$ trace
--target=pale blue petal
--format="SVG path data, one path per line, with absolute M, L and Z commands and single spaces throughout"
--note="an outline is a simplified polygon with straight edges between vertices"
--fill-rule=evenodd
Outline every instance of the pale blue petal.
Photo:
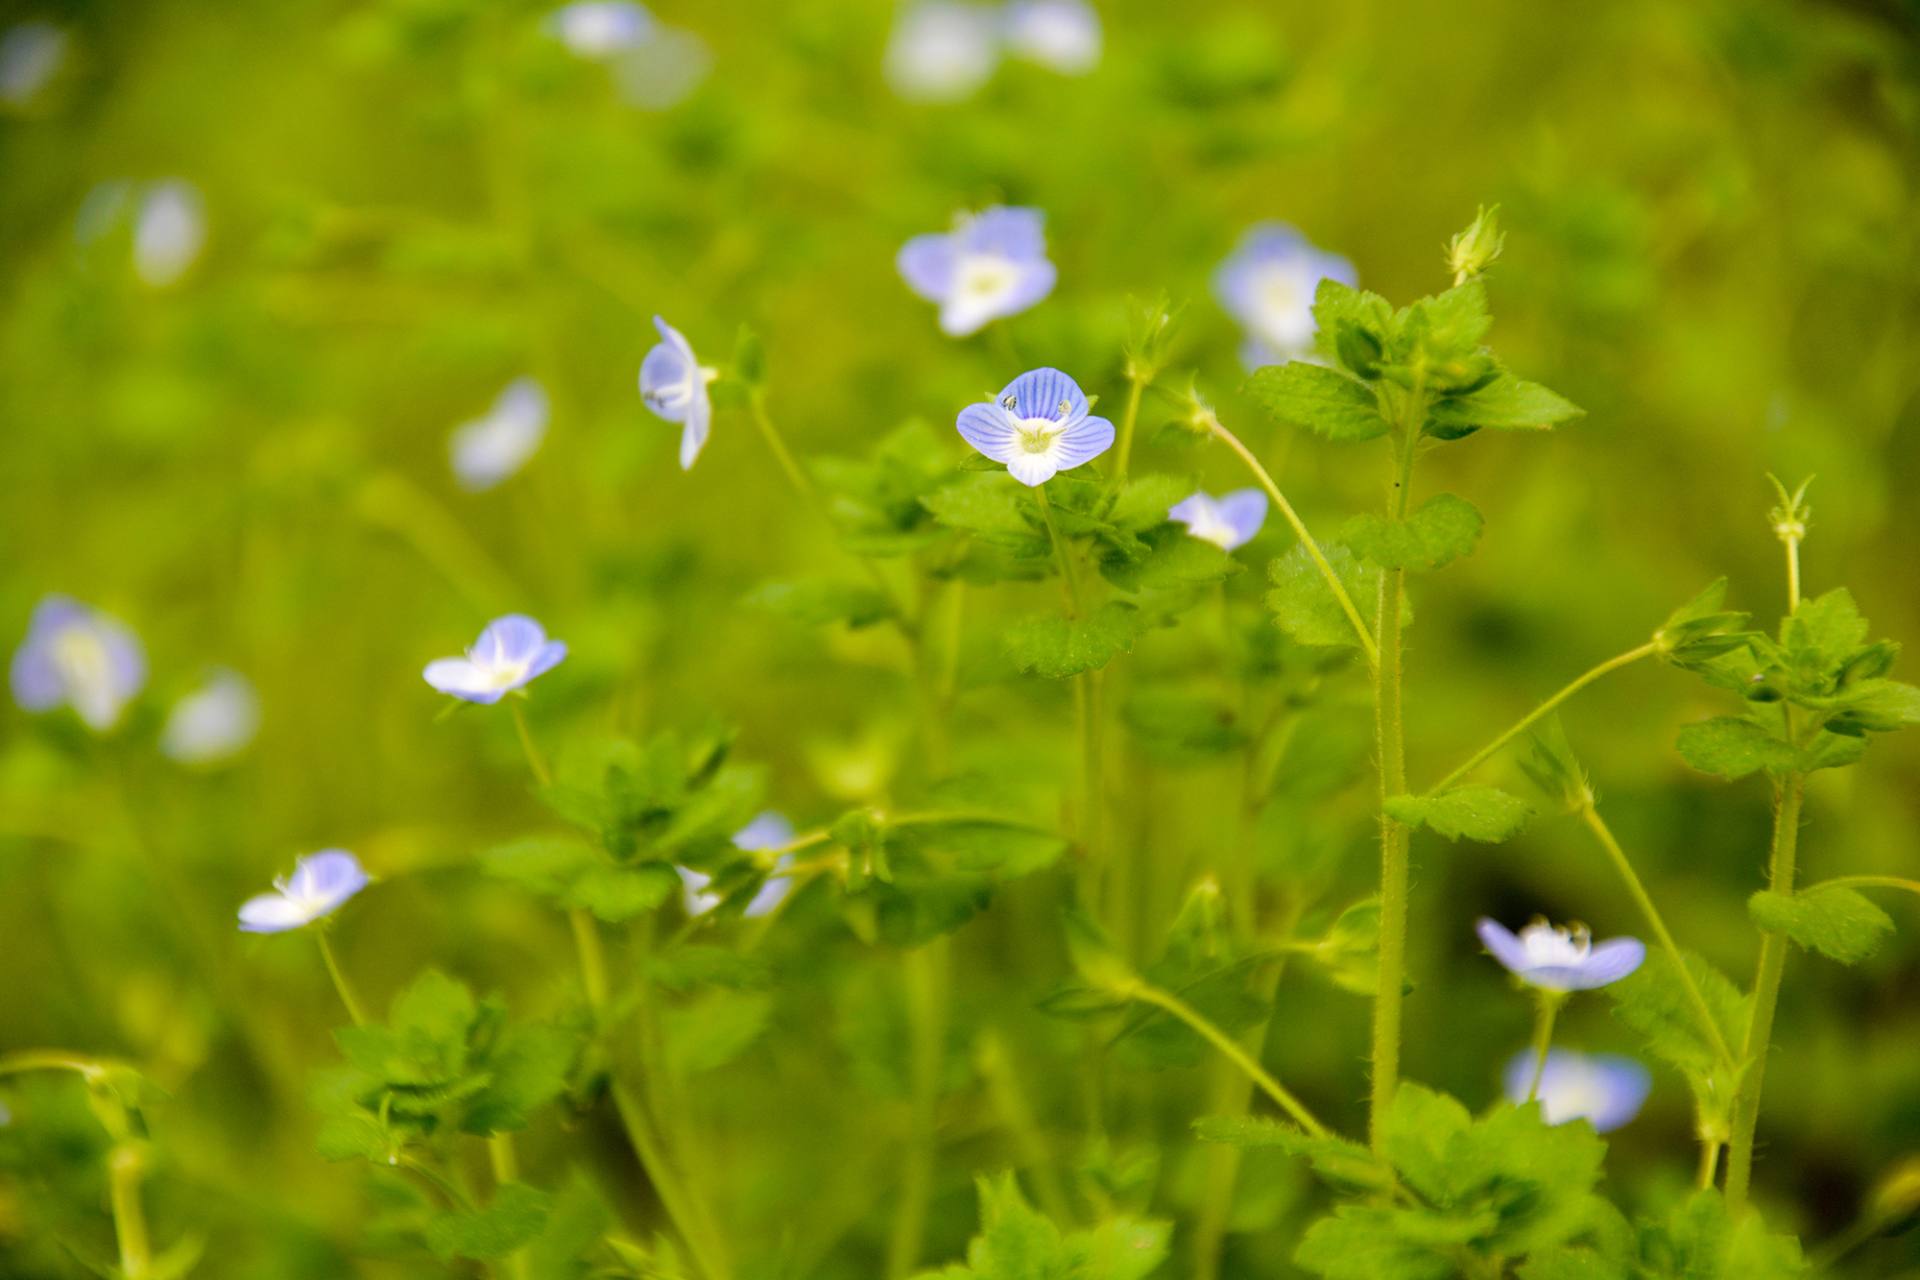
M 366 887 L 370 880 L 352 853 L 338 849 L 327 849 L 300 859 L 287 885 L 290 896 L 322 901 L 331 904 L 328 909 L 333 909 Z
M 242 904 L 238 911 L 239 928 L 243 931 L 257 933 L 273 933 L 289 931 L 305 926 L 313 918 L 307 905 L 279 893 L 255 896 Z
M 689 470 L 705 446 L 709 437 L 712 411 L 710 396 L 705 383 L 701 381 L 691 397 L 686 415 L 679 451 L 679 462 L 683 471 Z
M 1620 1055 L 1580 1053 L 1572 1050 L 1552 1049 L 1540 1074 L 1538 1097 L 1544 1117 L 1554 1125 L 1584 1119 L 1602 1134 L 1622 1127 L 1637 1115 L 1651 1090 L 1651 1075 L 1641 1063 Z M 1508 1062 L 1503 1074 L 1503 1092 L 1516 1106 L 1526 1103 L 1538 1062 L 1535 1051 L 1528 1049 L 1517 1052 Z
M 1109 449 L 1115 440 L 1115 428 L 1109 420 L 1096 416 L 1087 416 L 1074 421 L 1063 430 L 1056 443 L 1056 456 L 1060 470 L 1067 470 L 1085 464 Z
M 1594 945 L 1579 970 L 1575 988 L 1585 990 L 1604 986 L 1627 976 L 1639 968 L 1645 957 L 1645 946 L 1640 940 L 1632 938 L 1617 938 Z
M 1215 505 L 1213 499 L 1203 492 L 1197 492 L 1169 508 L 1167 519 L 1172 521 L 1190 525 L 1207 521 L 1215 512 Z
M 942 234 L 923 234 L 912 238 L 903 246 L 896 258 L 896 264 L 901 276 L 915 294 L 929 301 L 938 302 L 945 300 L 952 289 L 956 257 L 952 237 Z
M 653 346 L 644 358 L 639 373 L 639 391 L 647 406 L 658 416 L 670 422 L 684 422 L 694 403 L 693 386 L 700 376 L 689 353 L 670 343 L 664 342 Z
M 751 919 L 764 917 L 774 912 L 792 892 L 794 884 L 790 876 L 772 875 L 762 884 L 743 910 L 744 917 Z M 782 858 L 781 865 L 785 865 L 791 860 Z
M 683 882 L 683 904 L 686 914 L 691 917 L 698 917 L 714 909 L 722 901 L 721 897 L 707 889 L 713 879 L 710 875 L 677 865 L 675 869 Z
M 1042 418 L 1065 422 L 1085 415 L 1089 408 L 1087 399 L 1073 379 L 1058 369 L 1043 367 L 1022 374 L 1006 386 L 997 398 L 997 404 L 1016 419 Z
M 499 701 L 504 691 L 493 687 L 489 675 L 466 658 L 447 658 L 433 661 L 426 666 L 423 675 L 427 683 L 440 692 L 474 703 L 490 705 Z
M 998 308 L 1000 316 L 1010 316 L 1030 308 L 1051 294 L 1057 279 L 1057 270 L 1050 261 L 1040 258 L 1023 263 L 1014 284 L 1000 300 Z
M 495 619 L 484 629 L 471 652 L 472 658 L 481 663 L 517 663 L 531 659 L 547 642 L 546 632 L 539 622 L 527 615 L 509 614 Z
M 1217 500 L 1216 508 L 1223 521 L 1235 534 L 1235 546 L 1243 545 L 1257 535 L 1264 523 L 1268 509 L 1268 500 L 1264 492 L 1254 487 L 1230 492 Z
M 1604 1103 L 1596 1108 L 1589 1117 L 1596 1131 L 1604 1133 L 1620 1128 L 1637 1116 L 1651 1090 L 1652 1078 L 1645 1066 L 1632 1059 L 1616 1055 L 1592 1055 L 1589 1065 L 1597 1074 Z
M 549 412 L 549 399 L 542 385 L 535 378 L 524 377 L 513 380 L 498 396 L 493 407 L 493 415 L 537 431 L 547 424 Z
M 1485 948 L 1503 966 L 1517 975 L 1527 975 L 1528 959 L 1524 946 L 1512 932 L 1495 920 L 1483 917 L 1476 924 L 1476 931 Z
M 527 669 L 525 680 L 529 681 L 555 667 L 567 656 L 568 646 L 562 641 L 549 641 L 539 650 Z
M 785 816 L 776 811 L 768 810 L 756 815 L 749 823 L 734 834 L 731 842 L 738 849 L 751 852 L 780 848 L 792 842 L 796 834 L 793 825 Z
M 959 231 L 959 252 L 993 254 L 1016 260 L 1037 259 L 1045 257 L 1044 213 L 1036 208 L 993 206 L 972 217 Z
M 964 439 L 984 456 L 995 461 L 1006 462 L 1012 458 L 1019 446 L 1017 429 L 1011 416 L 997 404 L 981 404 L 968 405 L 958 416 L 957 429 Z

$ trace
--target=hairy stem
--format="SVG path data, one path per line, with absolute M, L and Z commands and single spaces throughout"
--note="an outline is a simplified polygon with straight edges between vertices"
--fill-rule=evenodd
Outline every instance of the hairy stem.
M 1565 1001 L 1565 993 L 1543 991 L 1539 993 L 1535 1032 L 1533 1040 L 1534 1065 L 1526 1098 L 1527 1103 L 1537 1101 L 1549 1057 L 1552 1035 L 1558 1012 Z
M 1170 1014 L 1201 1036 L 1250 1078 L 1259 1089 L 1313 1137 L 1329 1137 L 1329 1130 L 1235 1040 L 1176 995 L 1148 983 L 1141 982 L 1127 990 L 1127 995 L 1157 1007 Z

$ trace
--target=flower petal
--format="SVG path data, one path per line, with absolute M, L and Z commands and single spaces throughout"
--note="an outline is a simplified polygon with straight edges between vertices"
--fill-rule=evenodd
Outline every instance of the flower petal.
M 796 834 L 793 825 L 785 816 L 776 811 L 768 810 L 756 815 L 749 823 L 734 834 L 731 841 L 736 848 L 749 852 L 779 848 L 792 842 Z
M 687 410 L 679 451 L 679 462 L 683 471 L 690 470 L 709 438 L 712 411 L 711 400 L 704 381 L 700 381 L 693 392 Z
M 1507 928 L 1491 918 L 1483 917 L 1476 922 L 1476 931 L 1485 948 L 1497 961 L 1511 972 L 1524 976 L 1527 971 L 1529 962 L 1525 948 L 1517 937 Z
M 1644 962 L 1646 951 L 1644 943 L 1631 937 L 1611 939 L 1595 945 L 1578 971 L 1577 989 L 1592 989 L 1607 985 L 1631 974 Z
M 1217 500 L 1216 509 L 1221 519 L 1235 534 L 1234 548 L 1243 545 L 1257 535 L 1264 523 L 1268 510 L 1268 499 L 1264 492 L 1255 487 L 1231 492 Z
M 966 441 L 986 458 L 1001 462 L 1009 462 L 1020 447 L 1018 432 L 1012 417 L 997 404 L 980 403 L 971 405 L 961 411 L 957 421 L 957 429 Z
M 958 233 L 961 252 L 995 254 L 1016 260 L 1044 258 L 1045 253 L 1044 212 L 1036 208 L 1009 206 L 991 206 L 967 221 Z
M 470 653 L 475 662 L 484 665 L 507 665 L 530 661 L 547 643 L 546 633 L 538 621 L 526 615 L 508 614 L 495 619 L 486 626 Z
M 1115 428 L 1109 420 L 1095 416 L 1086 416 L 1071 423 L 1054 439 L 1053 450 L 1059 470 L 1067 470 L 1084 464 L 1108 450 L 1115 441 Z
M 304 926 L 314 918 L 307 904 L 276 893 L 257 896 L 247 900 L 238 910 L 239 928 L 243 931 L 261 933 L 283 932 Z
M 1090 409 L 1085 395 L 1070 376 L 1055 368 L 1041 367 L 1023 373 L 1003 388 L 996 402 L 1014 418 L 1042 418 L 1065 422 L 1084 416 Z
M 288 896 L 338 905 L 354 895 L 369 884 L 370 880 L 352 853 L 339 849 L 327 849 L 307 856 L 299 860 L 288 882 Z
M 707 874 L 676 865 L 675 869 L 683 882 L 683 903 L 687 916 L 697 917 L 705 914 L 719 905 L 723 898 L 707 889 L 713 878 Z
M 568 655 L 568 646 L 562 641 L 548 641 L 536 654 L 528 666 L 523 683 L 543 674 L 559 664 Z
M 642 399 L 653 413 L 669 422 L 684 422 L 694 404 L 694 387 L 699 375 L 690 354 L 669 343 L 663 342 L 652 347 L 644 358 L 639 373 L 638 385 Z
M 947 297 L 952 288 L 956 256 L 951 236 L 935 233 L 916 236 L 907 241 L 897 255 L 896 264 L 902 277 L 912 291 L 928 301 L 941 302 Z
M 1023 451 L 1016 452 L 1007 462 L 1009 473 L 1022 484 L 1033 487 L 1043 484 L 1054 476 L 1061 469 L 1058 457 L 1060 447 L 1057 438 L 1045 452 L 1038 453 Z
M 491 704 L 499 701 L 504 691 L 494 688 L 489 674 L 466 658 L 445 658 L 430 662 L 422 673 L 427 683 L 438 691 L 472 703 Z

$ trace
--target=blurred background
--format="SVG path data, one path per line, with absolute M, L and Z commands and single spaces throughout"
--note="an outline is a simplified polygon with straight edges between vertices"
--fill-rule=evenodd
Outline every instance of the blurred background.
M 0 1051 L 50 1044 L 134 1060 L 162 1087 L 150 1212 L 160 1236 L 204 1235 L 203 1276 L 438 1275 L 432 1258 L 367 1243 L 378 1200 L 361 1169 L 319 1159 L 303 1082 L 339 1016 L 310 945 L 235 932 L 232 909 L 312 848 L 351 847 L 384 882 L 336 931 L 342 958 L 376 1007 L 430 963 L 533 1012 L 565 999 L 565 922 L 470 872 L 474 851 L 539 821 L 509 724 L 494 715 L 444 717 L 418 672 L 508 609 L 533 613 L 572 648 L 528 708 L 539 736 L 727 721 L 796 822 L 821 821 L 914 775 L 911 686 L 885 634 L 797 629 L 740 605 L 754 586 L 836 554 L 741 412 L 724 408 L 694 470 L 634 388 L 659 313 L 718 365 L 747 324 L 766 344 L 768 408 L 803 459 L 861 455 L 901 424 L 923 420 L 957 461 L 953 413 L 1033 364 L 1057 365 L 1116 407 L 1129 296 L 1186 300 L 1175 351 L 1317 529 L 1379 501 L 1384 462 L 1258 422 L 1210 275 L 1254 222 L 1286 221 L 1397 303 L 1444 287 L 1443 244 L 1484 203 L 1500 203 L 1509 246 L 1489 283 L 1501 356 L 1589 411 L 1560 432 L 1475 439 L 1436 454 L 1420 485 L 1467 495 L 1488 517 L 1478 554 L 1427 583 L 1408 658 L 1411 772 L 1433 778 L 1578 671 L 1641 642 L 1665 614 L 1716 576 L 1768 627 L 1786 596 L 1766 474 L 1812 483 L 1807 590 L 1849 585 L 1879 636 L 1920 639 L 1920 12 L 1910 0 L 1393 4 L 1101 3 L 1097 63 L 1068 70 L 994 56 L 923 75 L 887 52 L 904 18 L 883 2 L 655 3 L 649 40 L 559 26 L 542 5 L 445 0 L 207 4 L 4 2 L 0 14 L 0 626 L 11 650 L 43 595 L 70 594 L 119 618 L 145 642 L 149 678 L 112 733 L 0 706 Z M 760 1275 L 878 1275 L 903 1089 L 892 1005 L 872 993 L 871 955 L 820 905 L 768 942 L 791 973 L 756 1044 L 702 1079 L 721 1202 Z M 1777 1225 L 1820 1240 L 1845 1229 L 1892 1166 L 1920 1153 L 1920 950 L 1910 901 L 1889 902 L 1901 935 L 1856 970 L 1793 953 L 1767 1083 L 1758 1192 Z M 1764 786 L 1693 775 L 1671 749 L 1679 725 L 1730 709 L 1683 673 L 1642 664 L 1584 694 L 1565 719 L 1613 821 L 1684 941 L 1744 983 L 1756 948 L 1743 901 L 1761 882 L 1769 815 Z M 1484 1104 L 1527 1019 L 1470 934 L 1474 916 L 1581 918 L 1606 935 L 1638 926 L 1608 869 L 1564 821 L 1495 848 L 1418 840 L 1406 1073 Z M 68 1083 L 0 1083 L 0 1273 L 83 1275 L 69 1246 L 108 1256 L 96 1127 Z M 893 267 L 901 242 L 999 202 L 1041 208 L 1060 282 L 1048 302 L 977 338 L 948 339 Z M 1896 734 L 1812 784 L 1801 859 L 1806 875 L 1915 874 L 1920 744 Z M 1363 1124 L 1365 1002 L 1306 980 L 1285 991 L 1270 1053 L 1330 1121 Z M 1067 704 L 982 666 L 956 707 L 956 765 L 1070 779 Z M 1208 867 L 1221 769 L 1135 757 L 1123 827 L 1181 882 Z M 952 1088 L 967 1091 L 972 1010 L 1030 1004 L 1060 973 L 1051 939 L 1040 970 L 1011 964 L 1000 907 L 957 936 Z M 475 493 L 450 465 L 450 435 L 530 376 L 549 399 L 543 440 L 518 473 Z M 1611 1191 L 1627 1206 L 1691 1177 L 1688 1097 L 1670 1074 L 1610 1157 Z M 162 751 L 172 710 L 224 670 L 258 694 L 258 734 L 232 751 Z M 1229 1274 L 1284 1275 L 1307 1182 L 1281 1169 L 1244 1198 Z M 924 1257 L 955 1258 L 974 1223 L 970 1175 L 1008 1158 L 962 1118 L 947 1131 Z M 1168 405 L 1150 399 L 1137 467 L 1199 471 L 1211 491 L 1244 484 L 1230 456 L 1154 437 Z M 525 1143 L 534 1175 L 558 1183 L 578 1147 L 628 1179 L 613 1135 L 546 1126 Z M 1072 1082 L 1043 1068 L 1062 1031 L 1015 1021 L 1041 1117 L 1073 1114 Z M 1156 1206 L 1175 1215 L 1195 1192 L 1177 1163 L 1193 1101 L 1167 1105 Z M 1341 872 L 1357 896 L 1372 878 L 1363 793 L 1348 799 Z M 1599 1001 L 1565 1015 L 1570 1044 L 1632 1048 Z M 1863 1277 L 1916 1273 L 1920 1252 L 1895 1240 L 1858 1253 Z M 1244 557 L 1257 566 L 1290 543 L 1273 527 Z

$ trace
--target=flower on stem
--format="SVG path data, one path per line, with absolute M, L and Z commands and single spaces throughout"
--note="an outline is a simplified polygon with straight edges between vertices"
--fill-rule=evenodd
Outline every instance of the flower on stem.
M 428 664 L 423 672 L 426 682 L 441 692 L 470 703 L 493 704 L 555 666 L 567 655 L 566 643 L 548 639 L 541 625 L 529 616 L 506 615 L 489 623 L 464 657 L 438 659 Z
M 238 909 L 239 928 L 245 932 L 274 933 L 298 929 L 331 914 L 371 882 L 353 854 L 341 849 L 327 849 L 299 859 L 291 876 L 274 880 L 275 892 L 250 898 Z
M 1639 968 L 1645 957 L 1645 946 L 1638 938 L 1622 937 L 1595 944 L 1584 925 L 1557 927 L 1538 917 L 1520 930 L 1518 936 L 1497 922 L 1483 916 L 1475 927 L 1484 946 L 1503 966 L 1527 984 L 1546 991 L 1563 992 L 1594 989 L 1624 978 Z
M 970 445 L 989 459 L 1006 464 L 1014 479 L 1030 487 L 1041 485 L 1058 473 L 1082 465 L 1112 447 L 1116 432 L 1110 420 L 1090 415 L 1088 400 L 1071 377 L 1056 369 L 1041 368 L 1024 373 L 1006 386 L 992 402 L 967 406 L 958 416 L 957 429 Z
M 550 415 L 548 398 L 539 381 L 526 376 L 512 381 L 498 396 L 485 416 L 457 427 L 450 439 L 451 464 L 457 480 L 464 489 L 477 492 L 491 489 L 516 473 L 541 445 Z
M 700 365 L 687 339 L 657 315 L 654 322 L 663 339 L 646 354 L 639 372 L 639 388 L 642 399 L 653 413 L 666 421 L 684 424 L 679 454 L 681 469 L 689 470 L 709 437 L 712 413 L 709 385 L 720 376 L 716 369 Z
M 141 691 L 147 675 L 143 648 L 133 632 L 117 620 L 65 596 L 53 595 L 43 598 L 30 619 L 28 633 L 12 659 L 10 674 L 13 695 L 21 709 L 38 714 L 66 704 L 95 732 L 105 732 L 117 724 L 126 705 Z
M 631 50 L 646 42 L 654 31 L 654 21 L 648 10 L 631 0 L 578 0 L 553 12 L 548 19 L 549 30 L 573 53 L 582 58 L 607 59 Z
M 231 760 L 250 744 L 261 722 L 259 700 L 250 682 L 236 672 L 221 668 L 211 673 L 201 687 L 177 701 L 170 713 L 160 737 L 160 751 L 176 762 L 192 766 L 208 766 Z
M 1249 332 L 1240 354 L 1248 369 L 1304 358 L 1310 353 L 1316 330 L 1312 307 L 1320 280 L 1331 279 L 1350 286 L 1357 284 L 1357 273 L 1349 260 L 1317 249 L 1292 227 L 1272 222 L 1259 224 L 1248 231 L 1214 276 L 1214 290 L 1223 307 Z
M 1004 38 L 1009 51 L 1015 56 L 1064 75 L 1083 75 L 1097 67 L 1102 49 L 1102 31 L 1098 14 L 1083 0 L 1010 0 L 1003 15 Z
M 1203 491 L 1197 492 L 1169 509 L 1168 518 L 1185 525 L 1190 536 L 1209 542 L 1230 552 L 1250 541 L 1260 530 L 1268 512 L 1268 498 L 1259 488 L 1244 488 L 1215 498 Z
M 135 272 L 147 286 L 158 289 L 169 287 L 184 277 L 200 256 L 205 242 L 204 204 L 197 187 L 181 179 L 169 179 L 152 184 L 143 197 L 135 220 L 133 248 Z
M 1056 269 L 1046 256 L 1043 212 L 1030 208 L 993 206 L 975 215 L 961 215 L 951 233 L 930 233 L 911 238 L 898 253 L 897 266 L 905 282 L 917 295 L 940 305 L 939 323 L 943 333 L 957 337 L 973 334 L 992 321 L 1024 311 L 1047 297 L 1056 282 Z
M 969 97 L 991 78 L 1001 57 L 998 15 L 984 6 L 947 0 L 919 0 L 903 8 L 891 33 L 885 55 L 884 71 L 888 83 L 899 96 L 909 100 L 931 102 L 955 102 Z
M 1588 1054 L 1556 1048 L 1548 1052 L 1539 1079 L 1537 1098 L 1547 1124 L 1556 1125 L 1575 1120 L 1587 1120 L 1597 1132 L 1605 1133 L 1622 1127 L 1636 1117 L 1651 1089 L 1651 1076 L 1641 1063 L 1620 1055 Z M 1506 1096 L 1518 1106 L 1528 1101 L 1538 1063 L 1536 1052 L 1528 1049 L 1517 1052 L 1504 1070 L 1503 1085 Z
M 764 811 L 731 837 L 734 847 L 744 852 L 759 852 L 779 849 L 793 842 L 795 831 L 790 821 L 776 811 Z M 772 913 L 792 890 L 792 878 L 777 874 L 792 865 L 792 855 L 783 853 L 772 865 L 773 874 L 767 878 L 743 910 L 745 918 L 759 918 Z M 712 875 L 683 867 L 675 867 L 683 881 L 685 910 L 690 917 L 702 916 L 721 904 L 722 896 L 710 890 Z

